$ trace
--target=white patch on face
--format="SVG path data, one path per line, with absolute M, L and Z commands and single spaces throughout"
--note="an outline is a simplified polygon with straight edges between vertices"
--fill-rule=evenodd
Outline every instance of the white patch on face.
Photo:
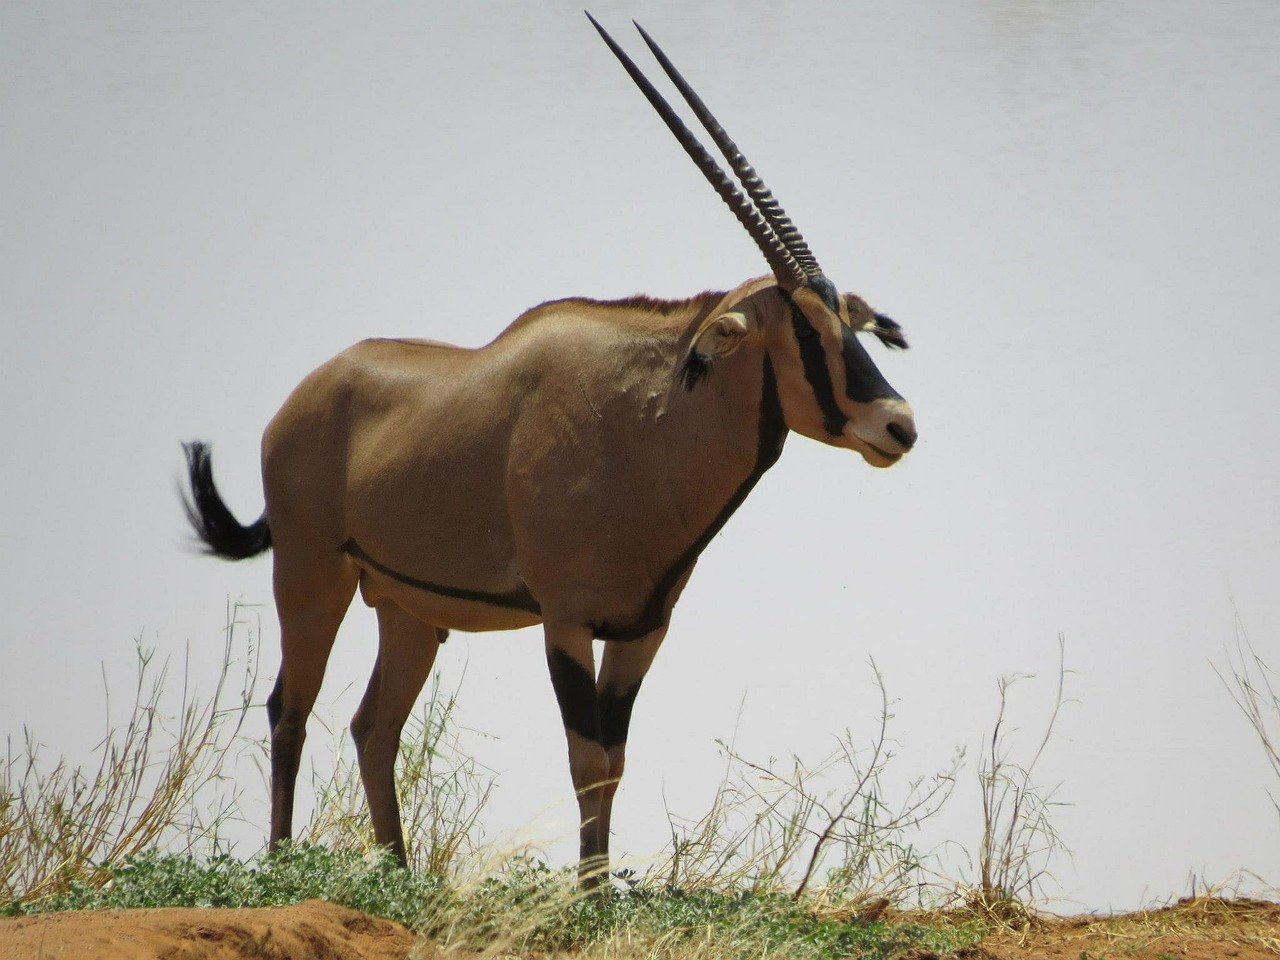
M 843 432 L 843 437 L 847 446 L 860 453 L 869 465 L 882 468 L 893 465 L 901 458 L 901 454 L 891 454 L 875 445 L 861 438 L 855 431 L 854 421 L 850 421 L 846 425 Z
M 906 451 L 889 430 L 890 424 L 914 427 L 911 407 L 902 399 L 882 399 L 869 404 L 858 404 L 858 409 L 845 426 L 843 436 L 849 446 L 861 453 L 866 461 L 873 466 L 886 467 L 896 463 Z

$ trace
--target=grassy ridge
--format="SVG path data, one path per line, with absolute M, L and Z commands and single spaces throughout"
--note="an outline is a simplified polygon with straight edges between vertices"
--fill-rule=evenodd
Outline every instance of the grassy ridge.
M 941 880 L 935 863 L 911 843 L 910 832 L 937 813 L 952 795 L 964 754 L 938 775 L 916 779 L 897 798 L 884 786 L 890 713 L 882 679 L 880 726 L 865 744 L 846 732 L 833 753 L 817 762 L 756 763 L 723 743 L 726 771 L 707 815 L 691 823 L 674 824 L 670 852 L 642 876 L 619 870 L 602 897 L 582 898 L 570 870 L 554 870 L 527 855 L 493 856 L 478 844 L 478 826 L 494 780 L 459 748 L 452 697 L 434 690 L 407 727 L 396 772 L 413 870 L 398 869 L 375 846 L 356 767 L 348 755 L 317 789 L 317 807 L 300 843 L 241 861 L 224 853 L 218 831 L 238 810 L 238 793 L 227 795 L 229 758 L 262 745 L 240 730 L 255 698 L 254 635 L 239 606 L 228 613 L 223 668 L 210 698 L 201 701 L 183 676 L 180 702 L 165 709 L 169 672 L 140 647 L 132 715 L 98 745 L 96 766 L 74 767 L 61 760 L 46 771 L 29 732 L 16 752 L 10 743 L 0 784 L 0 913 L 15 915 L 57 910 L 168 906 L 242 907 L 287 904 L 317 897 L 404 923 L 444 949 L 525 954 L 598 948 L 615 957 L 877 957 L 911 953 L 947 955 L 975 943 L 993 926 L 1026 925 L 1051 855 L 1063 847 L 1050 822 L 1054 799 L 1033 778 L 1063 700 L 1063 663 L 1049 721 L 1030 761 L 1015 762 L 1003 735 L 1010 680 L 1000 681 L 999 711 L 976 764 L 983 813 L 970 882 Z M 924 923 L 906 920 L 895 907 L 952 907 Z M 1273 694 L 1248 716 L 1255 727 L 1278 704 Z M 1251 676 L 1236 691 L 1242 699 L 1261 685 Z
M 913 949 L 946 955 L 978 941 L 983 927 L 975 921 L 961 926 L 887 921 L 878 915 L 823 915 L 784 893 L 680 889 L 632 884 L 592 899 L 578 894 L 573 871 L 553 871 L 540 861 L 512 859 L 497 874 L 470 888 L 454 888 L 442 877 L 400 869 L 387 858 L 336 852 L 320 846 L 289 846 L 246 863 L 225 855 L 206 860 L 151 851 L 109 869 L 106 883 L 73 882 L 66 891 L 29 903 L 10 903 L 9 915 L 41 911 L 166 906 L 221 907 L 268 906 L 319 898 L 401 922 L 444 947 L 470 952 L 492 950 L 525 954 L 626 945 L 647 955 L 689 955 L 721 957 L 885 957 Z

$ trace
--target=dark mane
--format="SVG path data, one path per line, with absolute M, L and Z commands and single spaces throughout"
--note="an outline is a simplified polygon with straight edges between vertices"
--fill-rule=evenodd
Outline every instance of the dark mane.
M 586 297 L 572 297 L 546 301 L 533 309 L 537 310 L 546 307 L 574 303 L 622 309 L 638 310 L 663 316 L 712 305 L 720 300 L 726 295 L 726 291 L 707 290 L 686 299 L 668 299 L 656 298 L 641 294 L 619 299 L 603 300 Z

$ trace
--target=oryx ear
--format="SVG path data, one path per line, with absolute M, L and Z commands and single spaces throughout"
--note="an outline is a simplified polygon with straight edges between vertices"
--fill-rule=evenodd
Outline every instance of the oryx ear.
M 732 353 L 740 344 L 748 331 L 748 325 L 744 314 L 735 311 L 721 314 L 705 321 L 695 337 L 681 372 L 686 389 L 691 390 L 701 380 L 709 374 L 714 359 Z

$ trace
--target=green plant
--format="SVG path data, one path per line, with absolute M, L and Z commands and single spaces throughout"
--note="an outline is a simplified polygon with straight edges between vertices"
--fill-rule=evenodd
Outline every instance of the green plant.
M 154 850 L 128 855 L 121 862 L 103 865 L 107 883 L 73 881 L 63 892 L 20 905 L 23 912 L 41 912 L 77 909 L 110 909 L 167 906 L 204 907 L 253 907 L 295 903 L 316 897 L 410 925 L 418 925 L 445 897 L 444 881 L 439 876 L 413 873 L 398 867 L 385 853 L 366 856 L 351 851 L 337 852 L 314 846 L 285 844 L 279 849 L 245 863 L 223 853 L 204 860 L 189 854 L 167 854 Z
M 472 886 L 451 888 L 443 878 L 398 869 L 383 853 L 367 856 L 306 845 L 289 844 L 244 863 L 224 854 L 203 860 L 188 854 L 141 853 L 107 868 L 109 880 L 104 886 L 75 882 L 64 893 L 20 906 L 23 911 L 173 906 L 230 907 L 288 904 L 317 897 L 407 924 L 431 942 L 433 955 L 477 957 L 545 955 L 570 952 L 605 956 L 713 960 L 766 957 L 829 960 L 851 956 L 882 958 L 908 953 L 947 954 L 973 944 L 982 936 L 979 927 L 841 917 L 816 911 L 786 894 L 728 890 L 676 891 L 661 885 L 634 884 L 593 899 L 582 896 L 573 869 L 553 870 L 544 863 L 524 856 L 511 858 L 492 876 Z
M 610 888 L 601 896 L 585 897 L 578 891 L 573 870 L 554 871 L 539 861 L 518 857 L 469 894 L 460 894 L 454 912 L 429 935 L 441 953 L 499 956 L 556 955 L 571 951 L 610 957 L 687 958 L 706 960 L 769 957 L 823 960 L 855 956 L 876 958 L 911 952 L 943 954 L 974 944 L 980 937 L 979 928 L 874 920 L 820 911 L 810 902 L 798 902 L 789 893 L 756 891 L 739 888 L 680 890 L 656 881 L 631 880 L 624 889 Z

